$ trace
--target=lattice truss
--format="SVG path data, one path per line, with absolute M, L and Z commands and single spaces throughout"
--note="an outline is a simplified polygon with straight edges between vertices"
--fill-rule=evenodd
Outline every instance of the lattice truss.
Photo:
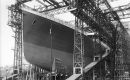
M 31 8 L 33 8 L 35 10 L 40 12 L 41 13 L 45 13 L 51 15 L 49 14 L 54 15 L 61 14 L 65 13 L 69 11 L 70 13 L 70 11 L 74 11 L 75 10 L 73 7 L 73 9 L 68 5 L 71 5 L 71 0 L 31 0 L 36 2 L 39 4 L 37 5 L 31 6 Z M 130 10 L 129 12 L 130 7 L 130 3 L 124 5 L 120 5 L 116 7 L 112 7 L 113 12 L 112 13 L 117 12 L 118 15 L 120 19 L 125 19 L 130 17 Z M 108 5 L 105 4 L 107 3 L 103 3 L 107 1 L 107 0 L 93 0 L 91 1 L 96 1 L 96 2 L 98 1 L 99 6 L 101 10 L 104 10 L 102 11 L 106 14 L 111 13 L 111 12 L 108 6 Z M 108 2 L 111 3 L 121 1 L 119 0 L 108 0 Z
M 117 41 L 116 42 L 117 46 L 116 46 L 115 61 L 115 80 L 121 80 L 128 79 L 128 76 L 125 76 L 126 73 L 128 68 L 127 63 L 127 48 L 128 50 L 126 35 L 127 35 L 125 31 L 121 30 L 119 30 L 119 32 L 117 34 L 117 40 L 116 38 Z
M 26 2 L 28 1 L 22 0 L 24 1 L 20 0 L 16 0 L 16 3 L 8 7 L 9 11 L 8 15 L 9 13 L 9 18 L 8 25 L 11 26 L 11 27 L 13 30 L 15 34 L 14 39 L 15 37 L 15 41 L 14 54 L 14 63 L 13 70 L 14 68 L 13 73 L 14 74 L 18 75 L 17 78 L 18 80 L 22 80 L 22 57 L 23 53 L 22 55 L 23 51 L 23 46 L 22 45 L 23 39 L 22 41 L 23 37 L 22 34 L 23 36 L 23 17 L 22 10 L 20 8 L 22 3 Z
M 125 31 L 125 29 L 120 20 L 121 19 L 123 19 L 130 18 L 130 4 L 120 6 L 112 8 L 107 0 L 80 0 L 82 1 L 81 5 L 75 5 L 77 0 L 34 0 L 38 3 L 38 6 L 36 6 L 36 5 L 32 7 L 27 4 L 29 3 L 25 3 L 28 0 L 22 0 L 24 1 L 17 0 L 17 2 L 16 4 L 9 7 L 10 13 L 9 25 L 12 27 L 15 33 L 15 46 L 14 53 L 15 55 L 14 60 L 14 64 L 16 71 L 16 73 L 20 73 L 22 68 L 22 31 L 23 27 L 22 22 L 22 12 L 20 8 L 21 7 L 20 4 L 28 5 L 32 10 L 45 15 L 53 16 L 53 18 L 57 18 L 54 16 L 65 13 L 73 14 L 72 15 L 77 18 L 67 22 L 74 25 L 76 27 L 72 28 L 75 29 L 75 39 L 74 44 L 75 54 L 78 53 L 78 54 L 74 56 L 75 61 L 73 65 L 75 65 L 74 67 L 78 69 L 73 73 L 78 73 L 82 74 L 83 60 L 84 48 L 83 38 L 83 34 L 86 32 L 95 32 L 99 34 L 99 40 L 107 44 L 111 48 L 116 50 L 117 49 L 117 45 L 121 45 L 120 48 L 118 46 L 119 54 L 117 51 L 115 57 L 115 66 L 120 65 L 120 67 L 118 71 L 118 67 L 115 68 L 117 72 L 119 71 L 119 75 L 115 73 L 116 76 L 114 77 L 119 78 L 119 76 L 123 76 L 123 71 L 126 69 L 123 62 L 125 49 L 126 48 L 124 44 L 127 44 L 123 42 L 125 42 L 125 38 L 123 38 L 122 34 L 118 33 L 122 36 L 116 41 L 120 43 L 116 45 L 115 44 L 117 43 L 113 41 L 117 35 L 114 35 L 115 31 L 117 30 L 116 27 L 115 23 L 120 25 L 118 26 L 121 29 L 119 30 Z M 108 66 L 113 66 L 113 64 L 109 65 L 107 63 L 107 59 L 106 62 L 100 63 L 107 66 L 103 69 L 109 72 L 110 71 L 114 76 L 114 72 L 112 72 L 113 68 L 107 69 L 110 67 Z M 90 74 L 94 76 L 94 68 L 93 71 L 90 72 Z M 101 71 L 97 71 L 97 72 L 101 74 Z M 102 66 L 99 65 L 100 69 Z M 79 12 L 77 11 L 80 10 Z M 119 40 L 122 39 L 124 40 Z M 119 57 L 120 59 L 117 58 Z M 108 75 L 103 75 L 106 76 Z
M 14 39 L 15 37 L 15 41 L 14 56 L 14 74 L 18 74 L 22 75 L 20 74 L 22 71 L 21 72 L 22 68 L 22 13 L 20 9 L 16 9 L 18 8 L 14 5 L 10 6 L 12 7 L 9 7 L 10 12 L 8 13 L 10 13 L 9 17 L 10 15 L 9 23 L 8 23 L 12 28 L 15 34 Z M 17 77 L 20 79 L 21 77 L 22 76 Z

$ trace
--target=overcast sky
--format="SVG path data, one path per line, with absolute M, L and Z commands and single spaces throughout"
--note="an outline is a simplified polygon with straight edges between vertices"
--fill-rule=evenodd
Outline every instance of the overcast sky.
M 0 66 L 12 65 L 13 63 L 13 51 L 11 49 L 15 48 L 13 47 L 14 45 L 14 38 L 12 37 L 13 35 L 13 33 L 10 27 L 7 25 L 8 21 L 8 14 L 7 5 L 13 1 L 10 0 L 0 0 L 0 15 L 1 13 L 0 20 L 0 39 L 1 37 L 0 42 Z

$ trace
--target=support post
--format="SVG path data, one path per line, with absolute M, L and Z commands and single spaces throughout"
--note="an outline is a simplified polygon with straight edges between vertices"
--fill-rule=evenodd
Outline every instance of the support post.
M 83 22 L 79 19 L 76 17 L 75 20 L 75 25 L 74 38 L 74 45 L 73 58 L 73 74 L 83 74 L 83 62 L 84 48 L 84 43 L 83 30 Z M 78 31 L 78 29 L 81 29 L 81 32 Z
M 8 15 L 9 13 L 8 19 L 9 17 L 8 25 L 11 26 L 11 27 L 13 30 L 15 34 L 14 39 L 15 37 L 15 41 L 14 54 L 14 70 L 13 70 L 15 75 L 16 73 L 18 76 L 17 75 L 17 80 L 22 80 L 22 58 L 23 54 L 22 56 L 23 50 L 23 45 L 22 47 L 23 41 L 23 14 L 21 9 L 20 9 L 22 4 L 31 0 L 16 0 L 16 3 L 12 5 L 9 7 L 8 6 L 9 11 Z
M 11 5 L 9 8 L 9 20 L 8 25 L 11 26 L 15 34 L 14 39 L 15 37 L 15 41 L 14 54 L 14 74 L 18 74 L 18 80 L 21 80 L 22 76 L 21 78 L 22 74 L 21 75 L 22 71 L 22 55 L 23 51 L 22 48 L 23 50 L 22 45 L 22 41 L 23 43 L 22 38 L 23 40 L 22 36 L 23 32 L 22 34 L 23 29 L 23 25 L 22 20 L 23 22 L 22 17 L 23 17 L 22 12 L 19 8 L 19 5 L 18 7 L 15 3 L 15 5 Z

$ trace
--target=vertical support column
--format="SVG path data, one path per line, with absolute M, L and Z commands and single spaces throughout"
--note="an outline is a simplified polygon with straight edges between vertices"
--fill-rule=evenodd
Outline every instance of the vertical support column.
M 83 74 L 83 61 L 84 49 L 84 45 L 83 32 L 83 23 L 80 19 L 76 18 L 75 19 L 75 25 L 74 38 L 74 45 L 73 58 L 73 74 Z M 81 30 L 81 32 L 78 31 Z
M 116 47 L 115 61 L 115 80 L 123 80 L 127 77 L 125 77 L 125 72 L 127 68 L 126 62 L 125 58 L 126 58 L 125 54 L 126 56 L 127 52 L 125 49 L 127 48 L 126 44 L 127 45 L 125 36 L 126 34 L 124 33 L 127 33 L 123 30 L 119 29 L 118 32 L 118 36 L 116 44 L 117 48 Z M 120 26 L 119 24 L 118 26 Z
M 17 5 L 17 2 L 15 5 L 11 5 L 9 8 L 9 12 L 10 16 L 9 14 L 9 20 L 8 25 L 11 26 L 15 34 L 14 39 L 15 37 L 15 41 L 14 54 L 14 74 L 17 74 L 18 76 L 17 80 L 22 80 L 22 55 L 23 51 L 22 48 L 23 50 L 22 45 L 22 41 L 23 37 L 22 39 L 23 29 L 23 25 L 22 20 L 23 22 L 22 17 L 23 17 L 21 9 L 19 9 L 20 5 Z
M 21 80 L 20 79 L 22 75 L 22 30 L 19 26 L 19 28 L 16 28 L 15 33 L 15 50 L 14 54 L 15 60 L 14 59 L 15 63 L 14 61 L 14 67 L 16 70 L 17 71 L 16 74 L 18 74 L 19 78 L 18 76 L 19 79 L 17 80 Z
M 112 70 L 113 64 L 112 63 L 113 59 L 111 59 L 111 55 L 109 56 L 104 60 L 104 63 L 105 67 L 104 65 L 105 69 L 105 74 L 104 78 L 105 80 L 109 80 L 112 79 L 113 80 L 112 76 L 113 72 L 112 74 L 113 71 Z

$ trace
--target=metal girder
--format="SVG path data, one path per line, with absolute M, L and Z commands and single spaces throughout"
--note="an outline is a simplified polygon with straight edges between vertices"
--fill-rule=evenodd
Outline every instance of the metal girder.
M 122 15 L 118 15 L 119 17 L 119 19 L 123 19 L 130 18 L 130 16 L 129 18 L 130 14 L 128 13 L 126 13 L 124 12 L 130 10 L 130 3 L 126 4 L 128 5 L 125 5 L 113 8 L 113 12 L 120 13 L 122 13 Z M 111 10 L 108 9 L 104 10 L 105 15 L 106 14 L 109 14 L 111 12 L 109 11 Z M 112 21 L 113 21 L 113 20 L 112 19 Z
M 119 1 L 117 0 L 107 0 L 113 2 L 115 1 Z
M 83 23 L 80 19 L 76 18 L 75 20 L 75 24 L 74 37 L 74 45 L 73 58 L 73 74 L 83 74 L 83 64 L 84 60 L 83 62 L 84 48 L 84 44 L 83 31 Z M 81 30 L 81 32 L 78 31 L 79 27 Z
M 110 12 L 110 13 L 115 21 L 119 21 L 117 22 L 121 25 L 118 27 L 120 27 L 124 30 L 125 30 L 124 27 L 119 19 L 119 17 L 115 11 L 114 11 L 110 5 L 107 0 L 104 0 L 104 2 L 108 8 Z
M 54 4 L 52 5 L 56 5 L 56 7 L 61 7 L 58 2 L 57 2 L 54 0 L 48 0 Z
M 63 0 L 67 6 L 70 4 L 70 0 Z
M 46 0 L 44 1 L 50 4 L 49 6 L 46 6 L 46 10 L 40 11 L 41 12 L 46 12 L 50 11 L 54 12 L 55 9 L 57 11 L 59 8 L 61 11 L 61 8 L 68 7 L 69 6 L 69 2 L 71 1 L 65 0 L 62 2 L 58 2 L 55 0 Z M 44 5 L 46 5 L 44 3 L 38 0 L 37 0 L 38 2 Z M 53 8 L 48 8 L 52 6 L 53 6 Z M 51 12 L 51 14 L 52 14 L 52 13 Z
M 39 0 L 36 0 L 36 1 L 46 7 L 48 6 Z
M 73 58 L 73 74 L 79 74 L 83 75 L 84 60 L 84 39 L 83 35 L 84 33 L 83 26 L 84 28 L 83 21 L 77 17 L 75 17 L 75 22 L 74 37 L 74 43 Z M 74 0 L 76 1 L 72 2 L 72 4 L 76 3 L 76 8 L 79 10 L 76 10 L 78 16 L 79 14 L 80 16 L 79 11 L 81 10 L 82 0 Z M 81 32 L 78 31 L 80 28 Z
M 11 26 L 15 34 L 14 38 L 15 38 L 14 54 L 14 71 L 13 69 L 14 73 L 12 74 L 17 74 L 17 80 L 22 80 L 22 60 L 23 56 L 22 58 L 23 52 L 23 17 L 22 10 L 20 9 L 22 4 L 26 2 L 30 1 L 32 0 L 16 0 L 16 3 L 15 4 L 8 7 L 9 11 L 9 18 L 8 25 Z
M 118 15 L 120 16 L 120 19 L 125 19 L 130 18 L 130 13 L 122 15 Z
M 109 45 L 111 44 L 112 46 L 111 42 L 113 34 L 113 32 L 115 29 L 115 27 L 114 26 L 108 18 L 109 17 L 106 17 L 103 13 L 97 6 L 96 4 L 95 6 L 95 2 L 91 0 L 86 0 L 88 1 L 83 1 L 83 3 L 81 7 L 81 9 L 79 13 L 79 14 L 78 16 L 76 11 L 71 11 L 71 13 L 75 15 L 77 17 L 83 21 L 90 27 L 91 27 L 92 30 L 96 31 L 100 34 L 102 42 L 103 40 L 104 42 L 109 44 Z
M 16 0 L 18 5 L 19 3 L 22 4 L 26 2 L 33 1 L 31 0 Z
M 126 5 L 120 6 L 112 8 L 114 10 L 112 11 L 118 12 L 128 10 L 130 9 L 130 3 L 129 3 Z M 106 14 L 111 12 L 108 10 L 110 9 L 107 9 L 103 11 L 106 13 Z
M 46 10 L 45 10 L 39 12 L 42 13 L 50 11 L 50 12 L 56 10 L 60 9 L 61 8 L 66 7 L 66 5 L 64 5 L 60 7 L 54 7 L 50 5 L 51 6 L 47 6 Z M 48 7 L 53 7 L 49 9 L 48 8 Z
M 69 9 L 71 8 L 69 6 L 65 6 L 65 7 L 60 8 L 49 11 L 42 12 L 48 15 L 54 15 L 52 16 L 56 15 L 69 12 L 76 10 L 76 8 Z
M 47 0 L 42 0 L 45 1 L 48 3 L 52 6 L 56 7 L 54 4 Z
M 18 80 L 21 80 L 22 76 L 21 78 L 22 68 L 22 50 L 23 52 L 22 48 L 23 50 L 22 45 L 22 25 L 23 27 L 22 22 L 22 15 L 23 17 L 21 10 L 18 10 L 14 7 L 16 6 L 12 6 L 9 8 L 13 10 L 9 11 L 10 13 L 9 17 L 10 15 L 10 19 L 8 25 L 9 25 L 13 28 L 15 33 L 15 37 L 13 38 L 15 38 L 15 42 L 14 55 L 14 74 L 18 74 Z
M 127 45 L 126 36 L 125 38 L 126 32 L 123 30 L 119 30 L 117 36 L 118 36 L 116 40 L 116 47 L 115 60 L 115 76 L 114 74 L 115 80 L 119 80 L 119 79 L 123 80 L 127 78 L 128 77 L 124 75 L 126 70 L 127 70 L 126 60 L 127 52 Z

